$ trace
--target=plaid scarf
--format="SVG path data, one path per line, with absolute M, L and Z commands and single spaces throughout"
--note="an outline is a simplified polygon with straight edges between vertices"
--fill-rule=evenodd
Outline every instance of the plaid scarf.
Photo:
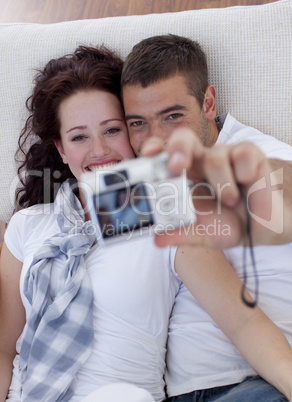
M 19 366 L 22 386 L 21 393 L 21 401 L 36 402 L 51 402 L 64 401 L 70 398 L 68 389 L 77 372 L 91 354 L 93 342 L 93 294 L 90 281 L 85 267 L 84 256 L 90 248 L 96 238 L 92 230 L 92 222 L 84 222 L 84 211 L 78 199 L 72 191 L 71 186 L 76 185 L 76 181 L 68 180 L 62 184 L 54 203 L 54 213 L 58 214 L 57 221 L 60 228 L 60 232 L 44 242 L 40 249 L 36 254 L 26 276 L 24 286 L 24 294 L 31 305 L 31 311 L 22 334 L 22 341 L 19 358 Z M 57 269 L 55 263 L 62 256 L 62 262 Z M 55 277 L 54 285 L 51 277 Z

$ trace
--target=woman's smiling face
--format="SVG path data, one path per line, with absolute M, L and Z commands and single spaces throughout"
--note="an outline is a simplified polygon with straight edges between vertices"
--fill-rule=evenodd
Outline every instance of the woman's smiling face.
M 125 159 L 130 159 L 135 157 L 129 141 L 128 133 L 124 118 L 124 114 L 119 99 L 114 95 L 104 91 L 91 89 L 77 92 L 62 102 L 59 108 L 60 129 L 61 141 L 56 141 L 56 146 L 62 158 L 64 163 L 68 164 L 71 171 L 78 181 L 83 173 L 94 170 L 106 165 L 115 164 Z

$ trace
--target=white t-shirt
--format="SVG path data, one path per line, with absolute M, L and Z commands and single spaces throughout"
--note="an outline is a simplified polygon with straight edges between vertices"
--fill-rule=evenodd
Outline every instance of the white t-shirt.
M 94 246 L 87 254 L 85 258 L 94 293 L 94 328 L 95 334 L 94 349 L 92 354 L 77 374 L 73 382 L 74 396 L 71 402 L 80 401 L 86 396 L 103 385 L 115 382 L 131 383 L 150 392 L 156 401 L 162 401 L 164 397 L 164 379 L 166 346 L 169 318 L 180 281 L 174 271 L 175 248 L 160 249 L 154 245 L 153 237 L 147 236 L 104 247 Z M 5 234 L 5 241 L 9 249 L 16 258 L 23 262 L 20 284 L 21 296 L 28 315 L 31 307 L 23 294 L 23 281 L 34 254 L 45 240 L 60 231 L 52 205 L 35 206 L 19 212 L 13 216 Z M 19 382 L 17 366 L 18 356 L 14 363 L 14 374 L 10 390 L 9 401 L 19 401 Z M 21 340 L 17 346 L 18 352 Z
M 217 116 L 215 119 L 220 131 L 216 144 L 226 144 L 230 145 L 244 141 L 249 141 L 255 143 L 268 158 L 276 158 L 284 160 L 292 160 L 292 146 L 278 140 L 273 136 L 264 134 L 254 128 L 242 124 L 229 114 L 225 115 Z
M 240 382 L 247 376 L 255 374 L 238 350 L 223 333 L 187 290 L 185 286 L 181 284 L 175 303 L 170 322 L 167 356 L 167 370 L 166 375 L 167 391 L 170 396 L 182 394 L 197 390 L 210 388 Z M 292 243 L 285 245 L 254 248 L 259 281 L 259 305 L 262 309 L 281 329 L 292 346 L 292 271 L 291 267 L 292 255 Z M 221 129 L 217 143 L 231 144 L 245 140 L 255 142 L 269 158 L 275 157 L 283 159 L 292 160 L 292 147 L 260 132 L 250 127 L 244 126 L 229 115 L 216 118 L 218 125 Z M 227 258 L 242 280 L 243 274 L 243 247 L 237 247 L 223 251 Z M 255 286 L 252 267 L 249 254 L 247 251 L 247 271 L 248 279 L 247 288 L 252 294 Z

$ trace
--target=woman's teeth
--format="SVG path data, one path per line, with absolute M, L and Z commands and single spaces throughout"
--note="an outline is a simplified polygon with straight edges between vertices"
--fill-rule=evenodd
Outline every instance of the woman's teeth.
M 93 165 L 86 168 L 90 171 L 99 171 L 97 170 L 108 168 L 113 166 L 116 165 L 117 162 L 111 162 L 109 163 L 108 163 L 100 165 Z

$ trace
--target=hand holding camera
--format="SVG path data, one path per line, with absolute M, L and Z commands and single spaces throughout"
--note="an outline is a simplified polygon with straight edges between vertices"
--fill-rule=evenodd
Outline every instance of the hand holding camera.
M 153 157 L 144 157 L 126 161 L 109 168 L 101 169 L 97 171 L 84 174 L 82 178 L 82 186 L 85 192 L 91 218 L 98 228 L 98 240 L 109 242 L 132 238 L 142 235 L 163 233 L 192 224 L 196 221 L 195 211 L 193 205 L 188 181 L 185 172 L 174 176 L 167 167 L 167 153 L 163 152 Z

